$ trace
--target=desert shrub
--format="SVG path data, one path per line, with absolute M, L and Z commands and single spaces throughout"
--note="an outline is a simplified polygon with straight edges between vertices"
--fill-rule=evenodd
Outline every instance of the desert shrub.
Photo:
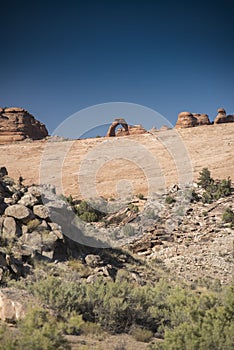
M 118 344 L 114 346 L 114 350 L 127 350 L 126 346 L 126 342 L 122 340 L 122 341 L 118 343 Z
M 226 208 L 222 216 L 222 220 L 226 223 L 230 223 L 233 228 L 234 224 L 234 213 L 231 208 Z
M 74 206 L 74 209 L 76 213 L 80 218 L 82 220 L 88 222 L 96 222 L 102 219 L 104 215 L 104 214 L 93 208 L 85 201 L 81 201 L 80 203 Z
M 159 217 L 155 214 L 155 210 L 152 208 L 147 208 L 144 212 L 145 216 L 149 219 L 156 219 Z
M 135 205 L 132 203 L 128 205 L 128 207 L 130 210 L 131 211 L 135 213 L 138 213 L 139 211 L 139 207 Z
M 140 193 L 136 196 L 141 200 L 145 199 L 144 198 L 144 195 L 141 193 Z
M 86 222 L 97 222 L 98 220 L 98 215 L 94 212 L 90 212 L 86 211 L 88 212 L 83 212 L 83 213 L 79 215 L 80 219 Z
M 74 203 L 74 201 L 72 195 L 68 195 L 70 196 L 66 197 L 67 202 L 71 205 L 75 204 Z
M 33 283 L 30 290 L 45 305 L 49 306 L 59 322 L 63 324 L 68 320 L 69 326 L 66 330 L 62 324 L 62 331 L 78 334 L 82 332 L 87 333 L 98 332 L 102 329 L 112 333 L 129 332 L 135 326 L 137 339 L 149 338 L 152 332 L 165 341 L 156 345 L 152 345 L 152 349 L 196 349 L 200 350 L 207 349 L 231 349 L 234 341 L 233 337 L 234 287 L 227 287 L 217 291 L 208 291 L 199 294 L 194 286 L 194 290 L 184 286 L 171 285 L 163 280 L 153 285 L 147 285 L 141 286 L 129 283 L 128 278 L 118 279 L 114 281 L 105 281 L 101 278 L 92 284 L 79 283 L 68 281 L 64 283 L 57 277 L 49 277 L 44 280 Z
M 165 202 L 167 204 L 171 204 L 176 202 L 176 200 L 172 197 L 168 195 L 167 197 L 166 195 Z
M 198 180 L 198 184 L 206 191 L 203 193 L 202 200 L 205 203 L 210 203 L 214 200 L 218 200 L 220 198 L 225 197 L 230 195 L 232 191 L 231 184 L 231 180 L 230 178 L 226 179 L 222 179 L 221 181 L 215 181 L 211 176 L 211 175 L 210 171 L 206 168 L 205 168 L 200 172 L 200 176 Z
M 31 232 L 36 229 L 39 225 L 40 223 L 39 219 L 36 218 L 31 220 L 27 223 L 27 228 L 29 232 Z
M 94 322 L 92 322 L 86 321 L 88 322 L 83 322 L 83 324 L 81 326 L 81 330 L 82 334 L 89 335 L 100 335 L 102 333 L 102 329 L 100 325 Z
M 63 333 L 71 335 L 77 335 L 81 334 L 82 330 L 82 325 L 83 327 L 84 323 L 82 316 L 73 311 L 66 319 L 65 321 L 61 321 L 59 324 L 59 328 L 63 331 Z
M 71 348 L 69 344 L 63 336 L 61 331 L 58 326 L 56 319 L 45 310 L 41 308 L 31 308 L 27 313 L 24 319 L 20 321 L 18 325 L 17 332 L 13 332 L 6 328 L 0 329 L 0 334 L 1 350 L 23 350 L 27 349 L 40 350 L 70 350 Z
M 133 226 L 129 224 L 126 224 L 123 229 L 123 232 L 125 236 L 129 237 L 135 235 L 135 230 Z
M 213 177 L 212 179 L 211 177 L 211 173 L 208 168 L 203 168 L 201 172 L 199 173 L 198 184 L 199 185 L 203 188 L 205 189 L 209 186 L 214 183 Z
M 130 333 L 134 338 L 136 340 L 142 342 L 149 342 L 150 340 L 153 336 L 153 332 L 147 329 L 139 327 L 140 326 L 134 326 Z

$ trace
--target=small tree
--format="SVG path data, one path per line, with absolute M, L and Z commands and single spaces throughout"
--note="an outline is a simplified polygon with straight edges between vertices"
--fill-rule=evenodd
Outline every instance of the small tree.
M 203 168 L 201 172 L 198 174 L 200 175 L 198 179 L 198 186 L 199 184 L 202 188 L 206 189 L 209 186 L 213 184 L 214 182 L 213 178 L 211 178 L 211 174 L 208 168 Z

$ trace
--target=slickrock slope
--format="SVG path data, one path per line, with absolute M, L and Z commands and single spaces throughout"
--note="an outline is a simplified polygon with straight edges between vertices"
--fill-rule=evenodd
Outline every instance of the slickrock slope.
M 192 174 L 194 181 L 203 167 L 208 167 L 214 178 L 234 177 L 234 123 L 206 125 L 193 128 L 159 131 L 152 134 L 135 135 L 122 137 L 77 140 L 73 141 L 45 141 L 47 140 L 0 145 L 0 164 L 6 166 L 10 176 L 16 179 L 22 176 L 25 184 L 49 183 L 57 185 L 58 193 L 63 192 L 67 195 L 77 196 L 81 192 L 77 182 L 86 179 L 89 184 L 95 175 L 94 171 L 98 165 L 96 181 L 96 187 L 100 195 L 110 197 L 116 195 L 116 185 L 121 184 L 121 180 L 129 180 L 133 188 L 133 192 L 147 194 L 148 188 L 147 176 L 152 176 L 154 183 L 161 183 L 165 180 L 165 187 L 178 183 L 181 176 L 186 182 L 187 170 L 192 169 Z M 110 153 L 109 160 L 104 157 L 102 166 L 96 164 L 95 160 L 102 159 L 107 148 Z M 146 162 L 142 165 L 141 146 L 147 155 Z M 80 173 L 81 162 L 88 157 L 89 161 Z M 120 159 L 118 148 L 123 145 L 120 149 L 125 159 Z M 155 171 L 155 166 L 160 166 L 161 171 Z M 147 166 L 148 175 L 143 172 Z M 177 168 L 179 165 L 180 171 L 179 177 Z M 43 169 L 40 175 L 40 165 Z M 61 177 L 63 187 L 61 189 Z
M 11 108 L 0 108 L 0 144 L 10 143 L 16 141 L 21 141 L 27 138 L 35 140 L 43 139 L 44 137 L 48 136 L 48 132 L 44 124 L 37 120 L 28 112 L 24 108 L 13 107 Z

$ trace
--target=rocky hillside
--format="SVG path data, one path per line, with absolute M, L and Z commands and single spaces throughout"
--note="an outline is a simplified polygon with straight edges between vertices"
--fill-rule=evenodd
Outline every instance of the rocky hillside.
M 9 108 L 0 108 L 0 144 L 6 144 L 27 139 L 38 140 L 42 139 L 48 136 L 48 132 L 44 124 L 34 118 L 29 112 L 22 108 L 14 107 Z
M 61 349 L 76 350 L 81 348 L 87 350 L 101 348 L 107 350 L 113 349 L 130 350 L 136 348 L 140 350 L 156 350 L 160 344 L 165 344 L 165 350 L 170 349 L 172 339 L 167 332 L 172 332 L 178 325 L 173 321 L 179 319 L 179 327 L 185 318 L 201 317 L 209 324 L 210 320 L 206 314 L 216 313 L 226 307 L 228 312 L 233 299 L 225 299 L 230 304 L 223 304 L 223 290 L 227 293 L 233 275 L 234 209 L 234 190 L 230 180 L 215 181 L 207 175 L 201 184 L 181 189 L 178 185 L 174 185 L 170 190 L 155 197 L 146 197 L 141 194 L 128 200 L 114 213 L 105 214 L 99 213 L 83 201 L 57 196 L 52 185 L 30 186 L 24 185 L 22 178 L 14 180 L 9 176 L 6 167 L 1 167 L 0 172 L 0 336 L 2 349 L 7 350 L 10 342 L 12 349 L 18 349 L 20 344 L 33 344 L 31 348 L 47 349 L 47 342 L 53 350 L 59 345 Z M 220 344 L 229 344 L 232 332 L 228 314 L 222 313 L 226 327 L 224 338 L 220 338 Z M 100 248 L 100 241 L 106 239 L 109 244 L 106 248 Z M 112 204 L 116 202 L 112 197 L 108 202 Z M 84 223 L 84 230 L 79 220 Z M 219 327 L 217 332 L 224 332 Z M 79 219 L 77 227 L 75 218 Z

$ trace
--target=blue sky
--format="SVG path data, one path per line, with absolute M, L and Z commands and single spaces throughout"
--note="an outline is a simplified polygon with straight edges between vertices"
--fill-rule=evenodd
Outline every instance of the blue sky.
M 0 106 L 18 106 L 26 108 L 38 119 L 45 123 L 51 133 L 69 116 L 84 108 L 101 103 L 114 102 L 126 102 L 140 104 L 157 111 L 174 125 L 179 112 L 186 110 L 199 113 L 207 113 L 213 121 L 218 107 L 224 107 L 229 114 L 234 114 L 234 27 L 233 15 L 234 5 L 233 0 L 195 1 L 155 1 L 151 0 L 139 1 L 122 0 L 76 1 L 13 1 L 1 2 L 1 21 L 0 40 L 1 44 L 0 67 Z M 93 127 L 104 124 L 100 115 L 99 120 L 93 120 Z M 85 125 L 85 118 L 77 121 Z

